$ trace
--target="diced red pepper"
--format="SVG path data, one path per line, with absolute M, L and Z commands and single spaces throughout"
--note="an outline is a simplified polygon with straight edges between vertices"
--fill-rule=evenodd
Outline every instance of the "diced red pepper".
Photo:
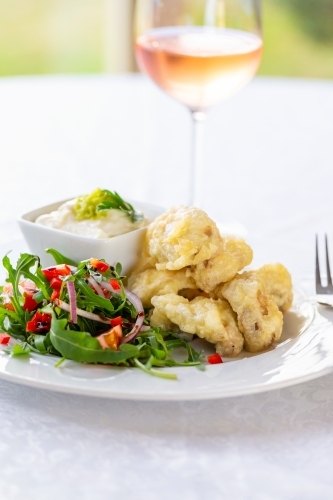
M 2 333 L 0 335 L 0 344 L 7 345 L 10 339 L 10 335 Z
M 60 290 L 53 290 L 53 291 L 50 298 L 50 302 L 54 302 L 58 297 L 59 299 L 60 294 Z
M 66 276 L 71 274 L 70 267 L 65 264 L 61 265 L 60 265 L 52 267 L 46 269 L 42 269 L 42 272 L 47 279 L 51 282 L 52 278 L 57 278 L 60 276 Z
M 115 290 L 119 290 L 121 287 L 118 281 L 119 280 L 114 279 L 110 279 L 109 282 L 113 289 Z
M 91 257 L 90 262 L 91 266 L 103 273 L 107 271 L 110 267 L 109 264 L 106 263 L 98 259 L 92 258 Z
M 215 353 L 215 354 L 208 356 L 207 359 L 210 364 L 218 364 L 223 363 L 223 361 L 221 357 L 218 353 Z
M 27 322 L 26 327 L 26 332 L 37 333 L 47 333 L 50 329 L 51 319 L 51 315 L 47 313 L 42 313 L 38 310 L 31 319 L 31 320 Z
M 38 307 L 38 303 L 33 297 L 33 295 L 37 292 L 35 291 L 25 291 L 24 294 L 25 299 L 23 307 L 23 309 L 28 311 L 31 312 Z
M 55 277 L 51 279 L 50 284 L 51 288 L 53 288 L 55 290 L 60 290 L 61 287 L 63 282 L 59 277 Z
M 119 325 L 123 325 L 122 324 L 123 321 L 121 316 L 117 316 L 119 317 L 112 318 L 110 321 L 112 327 Z

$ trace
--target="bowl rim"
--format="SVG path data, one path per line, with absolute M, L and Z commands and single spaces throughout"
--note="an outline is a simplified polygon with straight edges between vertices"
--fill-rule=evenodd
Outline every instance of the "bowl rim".
M 148 227 L 146 226 L 122 234 L 107 238 L 92 238 L 88 236 L 85 236 L 55 228 L 41 225 L 42 224 L 35 224 L 35 220 L 38 216 L 49 213 L 58 209 L 63 204 L 66 202 L 75 199 L 72 197 L 68 198 L 39 207 L 20 214 L 16 218 L 18 224 L 30 227 L 35 227 L 45 232 L 65 235 L 72 238 L 87 241 L 105 242 L 112 241 L 116 238 L 118 238 L 144 230 Z M 135 206 L 140 210 L 144 211 L 144 206 L 149 210 L 156 211 L 156 217 L 166 211 L 166 208 L 144 202 L 127 198 L 127 201 Z

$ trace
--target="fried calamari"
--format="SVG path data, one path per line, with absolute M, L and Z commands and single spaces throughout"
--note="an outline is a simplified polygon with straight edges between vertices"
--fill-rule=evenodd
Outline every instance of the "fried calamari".
M 225 298 L 229 303 L 234 311 L 237 315 L 237 321 L 240 332 L 244 335 L 245 342 L 244 343 L 245 349 L 250 352 L 260 352 L 279 340 L 282 332 L 283 322 L 283 316 L 273 299 L 268 294 L 260 280 L 256 276 L 247 272 L 238 275 L 230 281 L 217 287 L 214 292 L 215 296 Z
M 180 206 L 172 208 L 154 220 L 147 229 L 146 239 L 149 255 L 156 260 L 156 268 L 159 270 L 178 270 L 188 266 L 195 265 L 203 261 L 211 258 L 216 253 L 219 248 L 221 241 L 220 233 L 216 225 L 208 216 L 205 212 L 194 207 Z
M 222 238 L 220 249 L 217 255 L 194 266 L 192 266 L 191 273 L 198 287 L 208 293 L 212 291 L 218 284 L 226 282 L 230 280 L 241 270 L 252 262 L 253 252 L 251 248 L 243 239 L 231 236 L 226 236 Z
M 243 348 L 251 352 L 260 352 L 279 340 L 281 335 L 283 324 L 283 313 L 291 307 L 293 297 L 291 276 L 283 264 L 268 264 L 256 270 L 240 272 L 252 262 L 253 252 L 251 248 L 243 239 L 233 236 L 220 235 L 218 228 L 205 212 L 193 207 L 179 206 L 172 208 L 153 221 L 147 229 L 140 260 L 128 281 L 129 288 L 139 296 L 145 308 L 151 308 L 150 319 L 151 325 L 177 332 L 181 331 L 198 336 L 215 345 L 216 351 L 223 356 L 230 357 L 237 356 Z
M 196 285 L 194 280 L 191 276 L 187 276 L 186 270 L 184 269 L 176 271 L 164 270 L 158 270 L 154 268 L 150 268 L 138 273 L 133 274 L 128 281 L 128 286 L 141 300 L 144 307 L 152 307 L 151 300 L 153 296 L 164 295 L 172 293 L 178 294 L 181 290 L 184 293 L 191 293 L 187 290 L 196 290 Z
M 250 273 L 254 273 L 263 284 L 267 293 L 275 302 L 281 311 L 285 312 L 291 308 L 293 299 L 292 280 L 289 272 L 281 263 L 275 263 L 273 264 L 267 264 L 256 270 Z
M 166 329 L 179 329 L 184 332 L 195 334 L 211 343 L 216 344 L 216 349 L 219 354 L 229 357 L 237 356 L 241 352 L 244 342 L 243 336 L 237 327 L 236 318 L 228 302 L 224 300 L 201 297 L 197 297 L 191 301 L 185 298 L 175 294 L 169 294 L 152 297 L 151 301 L 154 307 L 150 320 L 152 326 L 161 326 Z

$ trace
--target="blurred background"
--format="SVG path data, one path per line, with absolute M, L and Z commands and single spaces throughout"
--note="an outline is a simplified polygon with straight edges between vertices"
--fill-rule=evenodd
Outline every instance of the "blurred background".
M 91 73 L 135 71 L 136 67 L 133 56 L 131 19 L 135 0 L 0 0 L 0 76 L 66 73 Z M 259 73 L 263 75 L 320 78 L 333 78 L 333 0 L 262 0 L 263 8 L 264 43 L 264 54 Z

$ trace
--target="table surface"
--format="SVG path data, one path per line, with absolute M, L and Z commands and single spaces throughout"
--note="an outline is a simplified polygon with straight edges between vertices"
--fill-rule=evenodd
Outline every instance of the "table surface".
M 4 500 L 21 499 L 70 499 L 113 498 L 112 494 L 146 500 L 219 498 L 256 499 L 331 499 L 333 486 L 332 469 L 333 443 L 333 373 L 302 384 L 250 396 L 202 402 L 138 402 L 109 400 L 50 392 L 0 380 L 0 498 Z M 191 133 L 191 121 L 187 110 L 166 96 L 140 75 L 72 76 L 9 78 L 0 80 L 0 216 L 1 244 L 22 239 L 15 220 L 18 214 L 48 203 L 89 191 L 98 186 L 114 189 L 128 197 L 167 207 L 187 201 Z M 254 251 L 254 265 L 279 260 L 290 269 L 295 280 L 314 276 L 314 233 L 332 235 L 333 193 L 332 159 L 333 82 L 257 78 L 240 93 L 209 111 L 205 128 L 204 159 L 203 207 L 214 220 L 243 224 Z M 333 314 L 323 312 L 332 321 Z

